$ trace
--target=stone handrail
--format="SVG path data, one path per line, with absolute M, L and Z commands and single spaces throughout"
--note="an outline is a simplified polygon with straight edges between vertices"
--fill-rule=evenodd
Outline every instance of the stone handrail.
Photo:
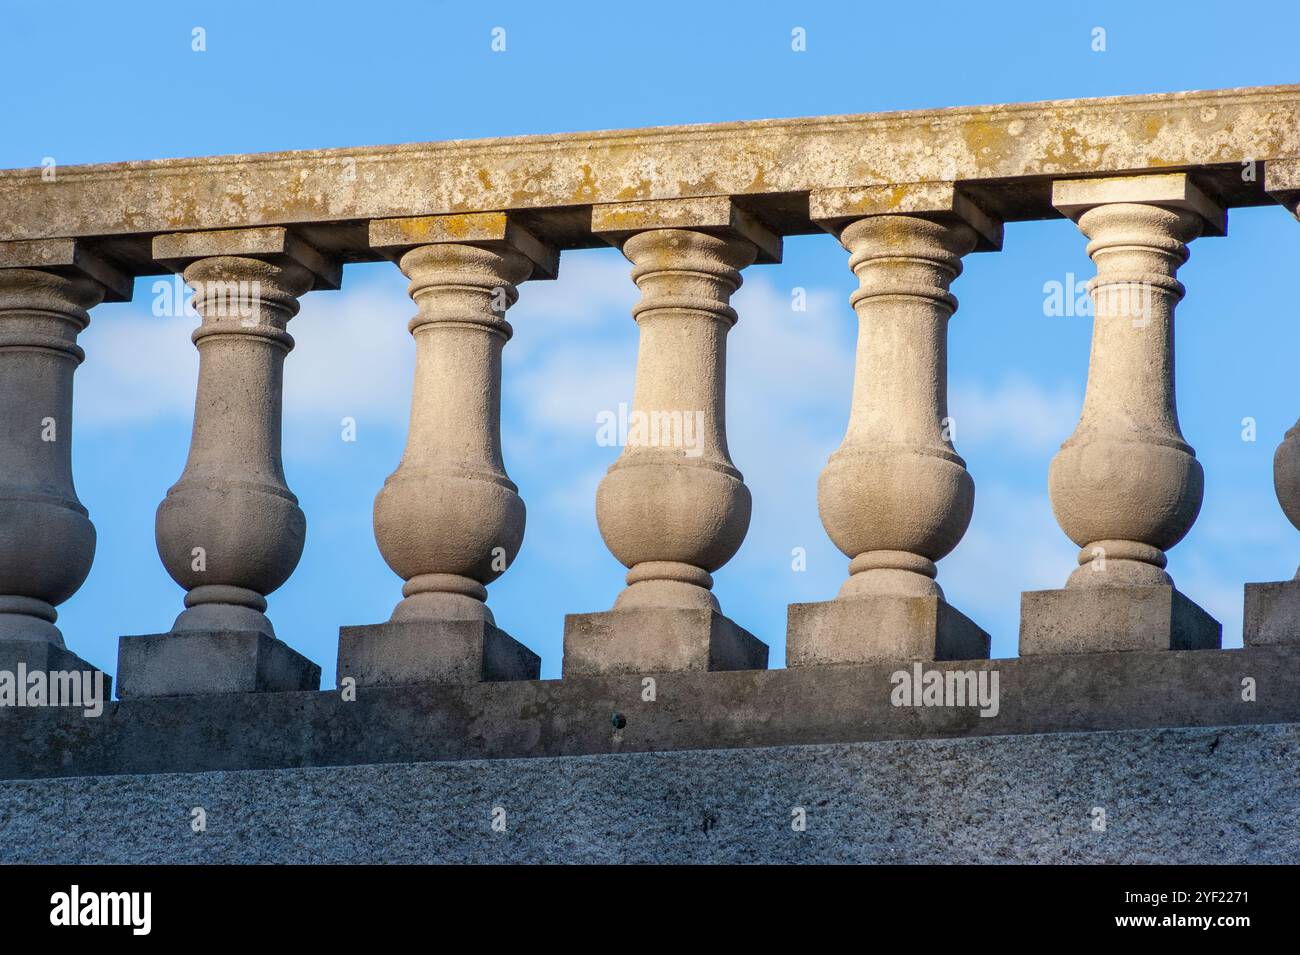
M 789 667 L 988 659 L 989 635 L 945 600 L 935 564 L 959 544 L 971 516 L 975 488 L 946 428 L 946 328 L 964 255 L 1000 249 L 1004 222 L 1064 217 L 1078 224 L 1095 265 L 1093 350 L 1081 419 L 1050 467 L 1050 497 L 1063 532 L 1080 547 L 1079 566 L 1061 588 L 1022 597 L 1021 656 L 1219 648 L 1222 628 L 1165 573 L 1166 553 L 1189 531 L 1201 505 L 1203 471 L 1178 428 L 1171 334 L 1190 242 L 1225 232 L 1229 207 L 1300 203 L 1300 85 L 974 108 L 0 172 L 0 664 L 55 670 L 89 666 L 65 648 L 55 611 L 91 573 L 96 533 L 71 484 L 72 375 L 84 356 L 75 340 L 99 301 L 130 299 L 133 277 L 175 270 L 194 288 L 200 367 L 189 461 L 157 512 L 158 554 L 187 596 L 169 633 L 121 638 L 116 682 L 120 699 L 318 689 L 320 668 L 276 638 L 264 599 L 292 575 L 302 551 L 307 521 L 284 477 L 280 448 L 282 375 L 301 294 L 339 287 L 345 263 L 391 259 L 410 280 L 416 360 L 409 436 L 402 461 L 375 498 L 375 536 L 383 557 L 405 583 L 389 621 L 340 629 L 338 679 L 370 687 L 537 679 L 539 657 L 495 626 L 486 586 L 506 571 L 522 545 L 526 509 L 501 457 L 501 352 L 513 333 L 505 314 L 533 279 L 557 279 L 562 250 L 613 244 L 624 252 L 641 293 L 634 415 L 698 416 L 699 446 L 631 441 L 602 480 L 595 503 L 601 533 L 628 580 L 612 609 L 565 619 L 564 677 L 766 668 L 768 646 L 726 617 L 712 591 L 713 576 L 740 548 L 750 521 L 750 495 L 727 450 L 724 392 L 727 334 L 739 318 L 729 302 L 747 266 L 780 261 L 782 236 L 827 231 L 837 238 L 860 285 L 850 298 L 861 327 L 849 429 L 819 479 L 819 510 L 828 535 L 851 562 L 836 599 L 789 608 Z M 1300 642 L 1300 582 L 1247 585 L 1246 646 Z M 1278 448 L 1274 475 L 1282 509 L 1300 528 L 1300 427 Z

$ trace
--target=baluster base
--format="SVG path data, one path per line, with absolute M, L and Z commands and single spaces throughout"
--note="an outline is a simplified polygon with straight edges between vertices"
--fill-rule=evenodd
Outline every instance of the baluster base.
M 1019 650 L 1021 656 L 1119 651 L 1184 650 L 1218 649 L 1221 645 L 1222 625 L 1203 609 L 1172 586 L 1070 588 L 1022 593 Z
M 3 639 L 0 643 L 0 672 L 15 674 L 15 693 L 24 693 L 28 688 L 18 676 L 20 664 L 28 675 L 39 672 L 47 674 L 62 672 L 94 673 L 101 670 L 63 647 L 45 640 Z M 103 672 L 103 701 L 110 701 L 112 694 L 112 677 Z
M 359 686 L 392 686 L 416 684 L 460 684 L 539 679 L 540 657 L 508 634 L 485 620 L 457 620 L 394 622 L 340 628 L 337 672 L 339 681 L 349 677 Z
M 989 659 L 990 637 L 984 630 L 940 597 L 881 595 L 788 605 L 787 652 L 786 667 L 916 660 L 960 660 Z
M 709 609 L 665 608 L 657 607 L 621 609 L 596 613 L 566 615 L 564 633 L 563 676 L 679 672 L 766 669 L 769 646 L 725 616 Z
M 320 667 L 278 639 L 260 631 L 188 631 L 120 637 L 117 670 L 120 699 L 209 694 L 318 690 L 320 685 Z
M 1245 587 L 1243 632 L 1243 642 L 1246 647 L 1285 644 L 1300 645 L 1300 580 L 1292 580 L 1263 583 L 1247 583 Z

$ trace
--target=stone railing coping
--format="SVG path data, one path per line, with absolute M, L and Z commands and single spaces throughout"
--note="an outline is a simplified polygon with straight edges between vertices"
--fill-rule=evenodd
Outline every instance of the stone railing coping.
M 90 239 L 131 275 L 166 271 L 149 253 L 154 235 L 199 230 L 295 226 L 314 247 L 345 262 L 383 258 L 366 233 L 370 220 L 509 211 L 541 242 L 559 249 L 604 245 L 591 226 L 591 208 L 599 204 L 730 196 L 777 235 L 817 232 L 808 197 L 813 190 L 864 189 L 922 183 L 956 183 L 988 216 L 1007 221 L 1058 217 L 1050 199 L 1053 180 L 1094 176 L 1196 170 L 1198 186 L 1223 208 L 1280 202 L 1293 208 L 1300 196 L 1300 85 L 1283 86 L 583 133 L 57 167 L 51 181 L 38 169 L 0 170 L 0 242 L 55 238 Z M 1242 175 L 1246 163 L 1256 163 L 1253 176 Z

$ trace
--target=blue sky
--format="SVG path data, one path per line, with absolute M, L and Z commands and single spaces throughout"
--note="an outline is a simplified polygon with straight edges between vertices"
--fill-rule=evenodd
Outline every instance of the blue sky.
M 1295 83 L 1300 10 L 1295 4 L 974 3 L 900 4 L 758 3 L 714 5 L 660 0 L 652 4 L 286 3 L 0 3 L 0 167 L 78 163 Z M 961 546 L 939 566 L 948 599 L 992 633 L 994 656 L 1015 655 L 1020 590 L 1060 587 L 1075 564 L 1075 549 L 1055 525 L 1046 494 L 1047 462 L 1076 423 L 1088 364 L 1089 319 L 1045 317 L 1043 283 L 1091 276 L 1082 236 L 1067 220 L 1008 225 L 1003 252 L 970 256 L 954 290 L 962 304 L 951 325 L 950 410 L 977 492 L 974 520 Z M 1206 498 L 1197 526 L 1169 556 L 1174 581 L 1224 623 L 1226 646 L 1239 645 L 1243 582 L 1290 578 L 1300 557 L 1300 538 L 1280 512 L 1271 485 L 1272 450 L 1300 411 L 1293 370 L 1300 340 L 1293 277 L 1300 262 L 1300 223 L 1271 207 L 1232 212 L 1227 238 L 1197 240 L 1181 276 L 1189 291 L 1177 314 L 1178 401 L 1183 432 L 1206 468 Z M 623 569 L 604 549 L 594 520 L 594 487 L 618 450 L 596 444 L 596 414 L 631 398 L 636 342 L 628 264 L 612 249 L 565 253 L 558 282 L 526 284 L 511 316 L 516 338 L 506 347 L 502 424 L 506 464 L 528 506 L 528 528 L 519 560 L 489 591 L 498 624 L 542 655 L 544 677 L 559 676 L 563 614 L 608 609 L 622 584 Z M 784 263 L 748 269 L 729 346 L 728 392 L 730 448 L 754 495 L 754 520 L 742 551 L 714 577 L 724 611 L 772 646 L 772 665 L 782 665 L 786 604 L 833 597 L 848 563 L 828 541 L 816 514 L 816 479 L 847 421 L 855 330 L 847 256 L 828 235 L 788 239 Z M 309 293 L 290 329 L 299 343 L 286 366 L 285 471 L 309 519 L 306 552 L 293 578 L 269 600 L 279 636 L 323 666 L 325 686 L 333 685 L 338 626 L 386 620 L 401 588 L 378 554 L 371 532 L 371 500 L 401 456 L 414 350 L 404 327 L 413 309 L 394 265 L 348 266 L 342 291 Z M 96 563 L 85 586 L 59 610 L 69 648 L 113 670 L 118 635 L 166 631 L 183 596 L 161 567 L 153 543 L 153 511 L 185 463 L 197 365 L 189 319 L 152 316 L 153 277 L 139 280 L 134 302 L 97 307 L 81 340 L 88 358 L 76 376 L 75 484 L 100 533 Z M 357 419 L 358 441 L 341 441 L 342 417 Z M 491 52 L 491 29 L 506 28 L 506 52 Z M 1242 418 L 1257 419 L 1258 441 L 1242 441 Z M 807 311 L 790 309 L 792 288 L 807 289 Z M 207 52 L 191 51 L 192 28 L 205 28 Z M 1107 30 L 1107 51 L 1091 51 L 1093 27 Z M 792 28 L 806 29 L 807 51 L 791 51 Z M 791 570 L 792 548 L 807 550 L 807 571 Z

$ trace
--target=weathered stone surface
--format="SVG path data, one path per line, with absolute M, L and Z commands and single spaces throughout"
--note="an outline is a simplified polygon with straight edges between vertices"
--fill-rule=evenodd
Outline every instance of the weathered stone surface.
M 769 647 L 725 616 L 711 609 L 667 608 L 629 608 L 600 613 L 567 615 L 565 619 L 563 669 L 565 677 L 599 674 L 646 674 L 676 671 L 714 671 L 762 669 L 767 665 Z
M 267 634 L 254 631 L 185 631 L 120 637 L 117 670 L 120 699 L 215 694 L 316 690 L 320 684 L 320 668 L 283 642 Z M 195 705 L 200 708 L 205 704 L 200 699 Z
M 729 454 L 726 437 L 725 378 L 727 335 L 738 320 L 729 300 L 742 281 L 740 272 L 764 250 L 768 261 L 780 260 L 780 237 L 726 199 L 628 203 L 593 213 L 592 227 L 622 248 L 642 296 L 632 310 L 640 332 L 635 387 L 625 446 L 597 488 L 596 515 L 601 535 L 611 552 L 629 571 L 611 612 L 566 616 L 564 664 L 565 674 L 739 669 L 766 666 L 767 646 L 722 615 L 711 576 L 738 551 L 749 525 L 752 498 Z
M 102 670 L 77 655 L 54 643 L 42 640 L 0 640 L 0 671 L 17 674 L 21 663 L 28 672 L 41 671 L 46 673 L 79 671 L 84 672 Z M 103 692 L 105 703 L 112 698 L 113 678 L 105 671 L 103 679 Z
M 1065 734 L 563 758 L 48 780 L 0 783 L 0 858 L 8 862 L 47 863 L 517 863 L 1291 863 L 1300 862 L 1293 822 L 1300 813 L 1300 725 L 1293 724 Z M 200 806 L 206 814 L 206 832 L 191 831 L 191 811 Z M 1094 828 L 1098 810 L 1105 813 L 1105 831 Z
M 957 660 L 988 659 L 990 636 L 939 596 L 892 596 L 884 595 L 789 605 L 786 666 L 812 666 L 837 663 L 866 663 L 917 660 Z
M 1275 646 L 1226 651 L 1097 653 L 925 664 L 925 670 L 999 674 L 999 704 L 996 716 L 983 717 L 971 706 L 893 706 L 898 663 L 722 672 L 682 671 L 653 674 L 653 700 L 647 700 L 646 674 L 635 674 L 438 686 L 362 687 L 351 702 L 340 691 L 226 694 L 203 697 L 136 699 L 109 705 L 98 719 L 49 710 L 0 710 L 0 778 L 213 770 L 694 749 L 719 749 L 915 738 L 980 736 L 1154 727 L 1300 722 L 1300 647 Z M 1251 679 L 1255 698 L 1243 699 L 1245 679 Z
M 105 776 L 162 771 L 275 770 L 257 783 L 279 789 L 249 825 L 288 831 L 281 810 L 331 808 L 309 767 L 380 765 L 318 772 L 350 778 L 348 796 L 367 806 L 406 792 L 393 763 L 655 751 L 621 764 L 664 771 L 722 805 L 754 806 L 751 780 L 775 767 L 867 815 L 877 796 L 911 809 L 919 770 L 926 816 L 943 820 L 942 799 L 981 793 L 984 777 L 1052 782 L 1082 805 L 1091 768 L 1069 740 L 967 740 L 932 764 L 922 743 L 864 789 L 822 773 L 858 757 L 828 744 L 908 737 L 980 737 L 1144 727 L 1300 722 L 1299 584 L 1258 585 L 1247 591 L 1247 650 L 1217 652 L 1219 625 L 1172 587 L 1165 556 L 1195 522 L 1203 474 L 1176 421 L 1172 331 L 1189 241 L 1226 229 L 1226 208 L 1277 201 L 1294 211 L 1300 191 L 1300 86 L 1162 96 L 61 169 L 0 172 L 0 581 L 0 663 L 83 663 L 63 649 L 54 607 L 77 590 L 93 557 L 94 531 L 72 488 L 69 445 L 72 369 L 82 357 L 75 340 L 94 302 L 129 296 L 132 276 L 183 269 L 203 318 L 194 435 L 185 472 L 159 509 L 157 535 L 162 562 L 188 595 L 171 634 L 123 638 L 119 671 L 123 700 L 96 716 L 54 708 L 0 710 L 0 777 Z M 949 437 L 944 335 L 963 254 L 1000 247 L 1002 222 L 1066 215 L 1086 234 L 1097 269 L 1090 378 L 1078 427 L 1052 463 L 1050 496 L 1062 529 L 1082 550 L 1066 590 L 1025 594 L 1021 659 L 941 661 L 987 655 L 988 635 L 943 602 L 934 564 L 958 544 L 970 516 L 974 485 Z M 642 294 L 634 413 L 698 420 L 692 445 L 629 441 L 598 491 L 597 523 L 628 578 L 613 611 L 568 618 L 564 682 L 536 681 L 538 658 L 494 627 L 485 592 L 521 547 L 525 507 L 503 465 L 499 432 L 501 348 L 512 332 L 503 315 L 521 281 L 557 275 L 559 251 L 609 241 L 625 251 Z M 749 522 L 750 496 L 725 442 L 725 348 L 743 268 L 780 259 L 782 237 L 821 227 L 840 238 L 860 283 L 851 301 L 863 324 L 851 423 L 818 488 L 823 523 L 852 564 L 837 602 L 792 607 L 790 670 L 760 671 L 768 648 L 721 614 L 710 576 L 738 552 Z M 280 466 L 280 392 L 288 323 L 306 289 L 338 287 L 343 261 L 397 259 L 419 308 L 411 427 L 402 461 L 375 501 L 376 541 L 404 588 L 390 623 L 343 630 L 339 672 L 360 682 L 360 693 L 316 692 L 320 669 L 274 638 L 264 598 L 288 578 L 301 555 L 305 521 Z M 521 851 L 547 855 L 562 808 L 546 798 L 585 799 L 570 777 L 609 777 L 610 800 L 572 803 L 622 815 L 614 829 L 594 820 L 557 855 L 652 848 L 696 852 L 671 835 L 673 792 L 654 780 L 620 803 L 615 757 L 531 764 L 523 774 L 543 796 L 528 804 L 502 766 L 467 766 L 528 812 L 540 806 L 544 840 Z M 1159 747 L 1132 774 L 1165 847 L 1194 845 L 1168 808 L 1195 801 L 1171 774 L 1193 768 L 1216 799 L 1228 799 L 1212 765 L 1166 760 Z M 1292 429 L 1274 461 L 1279 502 L 1300 525 L 1300 442 Z M 1292 775 L 1293 739 L 1232 767 L 1247 792 L 1273 797 L 1261 765 Z M 897 682 L 980 686 L 980 706 L 893 694 Z M 90 795 L 87 830 L 129 817 L 113 801 L 116 781 Z M 107 852 L 177 851 L 129 829 Z M 867 856 L 908 828 L 905 820 L 842 850 Z M 132 796 L 154 813 L 177 791 L 145 781 Z M 34 403 L 49 405 L 60 440 L 33 437 Z M 54 785 L 12 818 L 33 820 L 61 801 Z M 1109 758 L 1163 737 L 1152 732 L 1094 748 Z M 797 744 L 815 744 L 826 767 L 802 778 Z M 423 779 L 457 813 L 479 798 Z M 995 805 L 1034 831 L 1018 793 Z M 772 844 L 740 835 L 733 851 L 763 857 Z M 461 768 L 419 765 L 409 771 L 447 777 Z M 1070 847 L 1074 830 L 1030 844 Z M 1240 175 L 1241 163 L 1263 163 L 1263 177 Z M 720 817 L 703 807 L 705 837 Z M 237 314 L 222 310 L 233 285 Z
M 866 597 L 943 598 L 935 564 L 958 544 L 969 523 L 974 503 L 974 482 L 953 447 L 947 407 L 947 325 L 958 304 L 948 288 L 962 270 L 961 257 L 974 250 L 981 234 L 972 222 L 988 230 L 992 220 L 954 190 L 943 192 L 904 190 L 895 198 L 913 210 L 908 214 L 869 214 L 834 230 L 850 255 L 849 265 L 860 283 L 849 299 L 860 321 L 852 405 L 845 437 L 818 478 L 818 510 L 829 537 L 850 560 L 848 577 L 836 599 L 847 601 Z M 851 640 L 822 640 L 812 656 L 820 662 L 847 662 L 874 658 L 870 649 L 853 647 Z M 829 216 L 857 206 L 876 209 L 882 198 L 833 203 L 821 192 L 814 197 L 814 213 Z M 923 634 L 908 623 L 898 636 L 912 653 Z M 837 661 L 826 655 L 838 645 L 845 656 Z
M 638 356 L 630 420 L 642 425 L 629 431 L 623 449 L 598 486 L 595 512 L 602 537 L 612 554 L 627 568 L 626 587 L 618 596 L 613 609 L 662 608 L 722 611 L 712 591 L 712 574 L 730 560 L 743 542 L 751 517 L 751 495 L 729 454 L 726 437 L 725 382 L 727 338 L 738 317 L 729 300 L 742 283 L 741 270 L 755 261 L 758 247 L 748 234 L 762 229 L 733 229 L 724 214 L 681 202 L 633 204 L 603 222 L 633 265 L 632 276 L 642 295 L 631 312 L 638 325 Z M 698 228 L 660 228 L 661 222 L 694 222 L 705 223 Z
M 1300 157 L 1300 86 L 1280 86 L 1138 96 L 500 139 L 83 166 L 59 167 L 57 181 L 43 182 L 40 169 L 0 171 L 0 239 L 126 235 L 318 222 L 339 224 L 312 237 L 325 249 L 378 258 L 351 225 L 371 219 L 519 209 L 536 210 L 538 238 L 562 245 L 600 243 L 565 211 L 592 204 L 729 195 L 741 196 L 782 233 L 817 231 L 793 196 L 813 189 L 979 179 L 979 190 L 1002 219 L 1052 218 L 1047 184 L 1053 178 L 1215 165 L 1215 190 L 1229 206 L 1272 203 L 1261 182 L 1243 182 L 1241 163 Z M 139 259 L 131 264 L 145 273 L 158 268 Z
M 191 337 L 199 353 L 199 372 L 190 449 L 183 472 L 158 507 L 154 528 L 159 557 L 170 576 L 187 591 L 184 609 L 173 622 L 172 631 L 246 631 L 275 635 L 264 600 L 292 575 L 305 544 L 306 518 L 284 478 L 281 444 L 284 361 L 295 343 L 286 326 L 299 310 L 299 297 L 320 281 L 316 273 L 329 268 L 324 258 L 307 244 L 276 228 L 245 233 L 236 229 L 197 235 L 165 235 L 154 239 L 154 254 L 182 272 L 194 292 L 193 306 L 203 319 Z M 207 676 L 195 673 L 198 686 Z
M 1080 421 L 1050 464 L 1049 488 L 1053 511 L 1063 531 L 1079 547 L 1078 564 L 1065 586 L 1081 589 L 1172 585 L 1165 553 L 1187 534 L 1199 513 L 1204 489 L 1204 470 L 1181 433 L 1176 409 L 1173 336 L 1175 308 L 1186 292 L 1176 273 L 1189 257 L 1188 243 L 1202 234 L 1223 234 L 1227 224 L 1222 207 L 1210 201 L 1188 174 L 1178 173 L 1053 183 L 1053 203 L 1076 222 L 1089 241 L 1087 250 L 1098 271 L 1087 287 L 1095 309 L 1088 378 Z
M 815 189 L 809 194 L 809 214 L 812 220 L 833 234 L 840 234 L 846 226 L 861 218 L 888 215 L 918 215 L 936 217 L 942 221 L 961 222 L 976 231 L 975 251 L 995 251 L 1001 249 L 1004 235 L 1003 223 L 988 214 L 951 181 L 937 181 L 896 183 L 848 188 Z
M 375 540 L 387 564 L 403 579 L 402 598 L 393 611 L 392 622 L 472 620 L 494 624 L 485 588 L 508 568 L 523 543 L 526 507 L 505 470 L 500 441 L 501 352 L 513 333 L 505 312 L 518 298 L 517 286 L 534 275 L 537 266 L 524 250 L 539 256 L 535 240 L 518 247 L 510 241 L 530 238 L 525 232 L 497 219 L 468 229 L 437 220 L 424 223 L 372 223 L 372 240 L 397 257 L 419 311 L 408 326 L 416 344 L 416 363 L 410 423 L 402 459 L 374 500 Z M 483 238 L 482 244 L 448 240 L 454 231 Z
M 1022 593 L 1020 655 L 1149 650 L 1214 650 L 1221 646 L 1222 625 L 1172 586 L 1144 586 L 1140 587 L 1084 587 Z
M 358 686 L 389 686 L 411 684 L 438 684 L 504 680 L 537 680 L 540 670 L 540 657 L 494 625 L 481 620 L 443 620 L 437 621 L 396 622 L 341 628 L 337 670 L 339 683 L 350 676 Z
M 1246 584 L 1243 625 L 1243 643 L 1248 647 L 1278 644 L 1300 644 L 1300 579 L 1279 582 Z
M 56 625 L 56 606 L 75 594 L 91 570 L 96 544 L 96 531 L 74 488 L 72 475 L 73 375 L 85 356 L 76 339 L 90 322 L 88 310 L 103 299 L 106 287 L 82 269 L 85 263 L 75 245 L 51 255 L 0 249 L 0 641 L 48 642 L 62 648 L 65 640 Z M 52 261 L 60 263 L 60 273 L 8 265 Z
M 32 269 L 66 278 L 88 280 L 100 289 L 104 301 L 130 301 L 133 290 L 133 278 L 117 264 L 109 261 L 91 249 L 85 240 L 69 238 L 51 238 L 28 240 L 0 241 L 0 269 Z

